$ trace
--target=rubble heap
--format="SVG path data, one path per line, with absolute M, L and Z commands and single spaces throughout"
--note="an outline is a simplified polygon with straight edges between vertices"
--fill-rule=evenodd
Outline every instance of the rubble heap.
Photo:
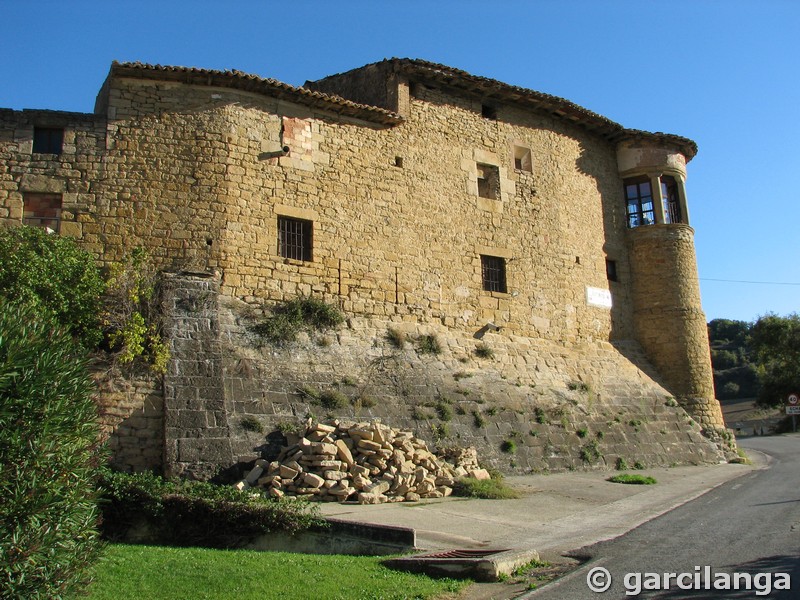
M 478 466 L 476 449 L 472 448 L 449 449 L 443 452 L 454 464 L 430 452 L 425 441 L 415 437 L 411 432 L 398 430 L 379 423 L 344 423 L 337 420 L 327 423 L 308 423 L 302 435 L 287 435 L 288 445 L 283 448 L 276 461 L 257 460 L 253 469 L 236 485 L 241 489 L 255 487 L 268 489 L 271 496 L 279 498 L 285 496 L 308 496 L 321 501 L 356 502 L 363 504 L 403 501 L 418 501 L 422 498 L 439 498 L 451 495 L 453 483 L 461 477 L 489 478 L 488 472 Z

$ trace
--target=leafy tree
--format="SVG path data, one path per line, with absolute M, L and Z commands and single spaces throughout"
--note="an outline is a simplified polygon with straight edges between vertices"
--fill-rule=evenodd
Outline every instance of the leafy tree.
M 750 356 L 749 341 L 750 331 L 753 325 L 749 322 L 725 319 L 715 319 L 708 324 L 708 328 L 715 388 L 717 397 L 721 399 L 746 398 L 755 397 L 758 393 L 758 381 L 755 367 Z
M 49 234 L 44 229 L 24 226 L 11 228 L 0 228 L 0 295 L 10 299 L 23 301 L 34 306 L 39 310 L 52 315 L 88 348 L 95 348 L 103 337 L 100 321 L 101 297 L 106 286 L 92 256 L 80 249 L 72 238 Z
M 95 349 L 104 340 L 106 349 L 112 351 L 116 363 L 127 364 L 142 356 L 156 372 L 164 372 L 169 356 L 168 348 L 161 338 L 160 321 L 155 292 L 156 273 L 146 251 L 136 249 L 109 269 L 107 281 L 102 276 L 91 255 L 80 249 L 72 238 L 49 234 L 39 227 L 0 228 L 0 296 L 25 302 L 52 316 L 81 342 L 86 349 Z
M 712 362 L 715 369 L 720 370 L 725 370 L 739 366 L 739 355 L 735 352 L 728 350 L 716 350 L 712 349 Z
M 97 533 L 96 474 L 104 456 L 100 444 L 92 382 L 87 372 L 85 352 L 69 333 L 57 324 L 53 316 L 40 310 L 41 305 L 12 302 L 0 296 L 0 597 L 11 599 L 63 598 L 78 591 L 89 579 L 91 565 L 96 558 L 100 547 Z
M 714 319 L 708 325 L 709 335 L 712 345 L 730 347 L 741 347 L 746 344 L 752 324 L 749 322 L 736 320 L 722 319 Z
M 800 315 L 795 313 L 783 318 L 773 314 L 761 317 L 752 327 L 750 335 L 750 345 L 757 366 L 761 389 L 758 399 L 759 403 L 766 406 L 776 406 L 784 403 L 789 394 L 800 391 Z

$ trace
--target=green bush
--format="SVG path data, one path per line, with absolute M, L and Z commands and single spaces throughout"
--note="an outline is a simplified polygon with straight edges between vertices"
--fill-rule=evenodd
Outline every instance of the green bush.
M 485 343 L 479 343 L 476 347 L 474 352 L 479 358 L 490 359 L 494 358 L 495 355 L 493 349 Z
M 437 403 L 435 407 L 436 412 L 438 416 L 441 421 L 451 421 L 453 417 L 453 410 L 448 401 L 440 399 Z
M 344 408 L 350 405 L 349 399 L 342 393 L 335 390 L 328 390 L 321 393 L 319 397 L 319 402 L 322 407 L 331 410 Z
M 34 305 L 38 310 L 50 314 L 87 348 L 95 348 L 103 338 L 100 319 L 102 303 L 101 296 L 105 289 L 104 281 L 91 255 L 80 249 L 72 238 L 49 234 L 40 228 L 28 227 L 0 228 L 0 296 Z
M 597 440 L 592 440 L 580 448 L 580 457 L 582 461 L 589 463 L 595 463 L 602 457 Z
M 295 340 L 298 333 L 302 331 L 319 331 L 336 327 L 344 322 L 344 316 L 338 308 L 317 298 L 309 297 L 302 297 L 272 307 L 272 314 L 261 322 L 250 328 L 255 334 L 269 342 L 274 343 L 289 342 Z
M 242 492 L 234 487 L 187 480 L 173 481 L 164 479 L 150 473 L 129 474 L 105 471 L 102 478 L 103 508 L 103 534 L 110 539 L 123 539 L 133 525 L 145 521 L 154 539 L 150 541 L 167 545 L 230 548 L 240 547 L 260 534 L 277 531 L 295 533 L 317 526 L 324 526 L 325 522 L 317 516 L 317 509 L 305 501 L 296 499 L 271 499 L 252 489 Z
M 639 485 L 652 485 L 657 483 L 656 479 L 652 477 L 635 474 L 618 474 L 607 479 L 607 481 L 615 483 Z
M 504 483 L 502 476 L 496 475 L 490 479 L 480 480 L 470 477 L 465 477 L 456 481 L 453 486 L 453 496 L 468 497 L 486 499 L 512 499 L 519 498 L 520 494 L 515 490 Z
M 240 428 L 245 431 L 255 433 L 264 433 L 264 426 L 258 418 L 252 415 L 248 415 L 241 418 L 239 424 Z
M 512 454 L 516 452 L 517 448 L 516 443 L 512 440 L 504 440 L 501 445 L 500 448 L 502 452 Z
M 86 369 L 86 360 L 79 344 L 36 303 L 32 306 L 12 302 L 0 297 L 0 598 L 61 598 L 78 591 L 91 579 L 91 566 L 97 557 L 100 545 L 97 531 L 96 472 L 104 456 L 100 444 L 95 405 L 92 400 L 93 386 Z
M 424 335 L 417 340 L 417 351 L 421 354 L 428 354 L 439 355 L 442 351 L 441 345 L 437 337 L 433 335 Z

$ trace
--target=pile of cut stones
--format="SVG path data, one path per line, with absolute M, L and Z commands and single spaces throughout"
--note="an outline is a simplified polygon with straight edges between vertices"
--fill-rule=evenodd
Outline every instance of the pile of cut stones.
M 438 498 L 450 496 L 455 480 L 464 477 L 488 479 L 490 474 L 479 466 L 475 448 L 454 448 L 441 451 L 442 456 L 438 456 L 429 450 L 425 441 L 414 436 L 411 432 L 398 430 L 380 423 L 348 423 L 335 420 L 327 423 L 307 422 L 303 434 L 286 434 L 288 444 L 273 463 L 258 459 L 253 469 L 237 485 L 238 489 L 259 488 L 267 489 L 272 497 L 305 496 L 315 500 L 372 504 L 403 501 L 415 502 L 423 498 Z

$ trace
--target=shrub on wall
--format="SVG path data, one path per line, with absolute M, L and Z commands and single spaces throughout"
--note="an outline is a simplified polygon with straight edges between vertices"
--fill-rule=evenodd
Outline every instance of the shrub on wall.
M 40 310 L 41 304 L 27 305 L 10 302 L 0 296 L 0 598 L 61 598 L 80 589 L 90 578 L 90 568 L 99 551 L 96 500 L 96 473 L 103 456 L 100 447 L 95 405 L 92 400 L 92 382 L 87 372 L 82 350 L 71 336 Z
M 0 295 L 34 305 L 38 310 L 52 315 L 88 348 L 94 348 L 102 339 L 100 319 L 101 309 L 101 296 L 105 289 L 104 281 L 91 255 L 80 249 L 72 238 L 49 234 L 44 229 L 24 226 L 11 228 L 0 228 Z
M 277 305 L 272 308 L 272 314 L 250 328 L 258 336 L 271 343 L 289 342 L 295 340 L 298 333 L 302 331 L 319 331 L 333 328 L 344 322 L 344 316 L 338 308 L 317 298 L 305 297 L 291 300 Z

